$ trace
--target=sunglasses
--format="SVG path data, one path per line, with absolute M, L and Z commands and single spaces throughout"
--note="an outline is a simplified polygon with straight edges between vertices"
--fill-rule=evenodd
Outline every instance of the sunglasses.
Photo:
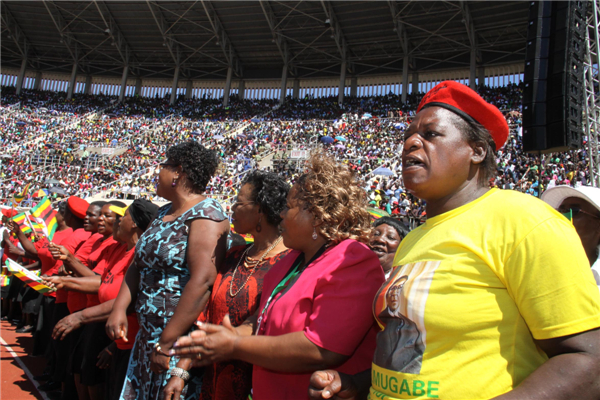
M 600 216 L 590 213 L 581 209 L 580 207 L 574 206 L 569 209 L 569 210 L 565 212 L 559 211 L 563 215 L 570 221 L 572 221 L 576 216 L 581 215 L 587 215 L 594 218 L 599 219 L 600 219 Z
M 232 208 L 233 207 L 234 207 L 246 204 L 253 204 L 256 202 L 251 201 L 241 202 L 239 201 L 237 196 L 233 198 Z

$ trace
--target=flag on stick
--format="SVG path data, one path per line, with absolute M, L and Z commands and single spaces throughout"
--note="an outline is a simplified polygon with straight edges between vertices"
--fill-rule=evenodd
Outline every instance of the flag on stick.
M 38 223 L 43 222 L 46 229 L 48 240 L 52 240 L 52 238 L 56 230 L 57 226 L 56 217 L 57 211 L 53 210 L 49 198 L 45 197 L 34 207 L 30 211 L 31 214 L 35 219 Z
M 42 279 L 35 273 L 24 268 L 20 265 L 11 259 L 6 259 L 6 266 L 13 275 L 38 292 L 43 294 L 48 293 L 55 291 L 54 289 L 49 287 L 44 284 Z
M 32 231 L 32 229 L 27 222 L 27 218 L 24 212 L 19 214 L 18 214 L 13 217 L 12 220 L 17 223 L 21 231 L 25 232 L 23 233 L 28 233 Z
M 29 190 L 30 184 L 29 182 L 24 188 L 22 193 L 18 194 L 13 196 L 14 202 L 14 203 L 18 204 L 22 202 L 27 196 Z

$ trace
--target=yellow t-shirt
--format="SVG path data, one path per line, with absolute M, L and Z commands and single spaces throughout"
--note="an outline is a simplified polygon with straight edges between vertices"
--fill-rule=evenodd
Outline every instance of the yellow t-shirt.
M 401 243 L 394 261 L 395 269 L 376 297 L 374 304 L 374 314 L 383 331 L 378 334 L 373 366 L 370 399 L 488 399 L 511 390 L 547 360 L 547 356 L 536 346 L 534 339 L 548 339 L 586 331 L 600 326 L 600 296 L 579 238 L 569 221 L 540 200 L 517 192 L 492 189 L 479 199 L 431 219 L 408 235 Z

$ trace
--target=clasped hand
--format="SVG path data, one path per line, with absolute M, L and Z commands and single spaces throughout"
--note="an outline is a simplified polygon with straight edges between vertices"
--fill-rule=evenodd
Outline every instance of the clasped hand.
M 176 355 L 182 358 L 193 358 L 193 367 L 202 367 L 234 358 L 235 346 L 240 336 L 230 322 L 229 316 L 226 314 L 222 325 L 216 325 L 205 323 L 197 323 L 198 330 L 190 333 L 188 336 L 179 337 L 173 347 L 169 352 L 170 355 Z
M 48 246 L 48 249 L 52 255 L 54 259 L 63 261 L 68 259 L 67 258 L 70 256 L 70 252 L 63 246 L 50 242 Z
M 16 222 L 11 219 L 8 219 L 5 224 L 5 225 L 10 231 L 14 233 L 18 233 L 20 231 L 20 227 L 19 226 Z
M 59 290 L 64 288 L 64 284 L 61 277 L 59 276 L 48 276 L 41 279 L 43 279 L 42 283 L 55 290 Z

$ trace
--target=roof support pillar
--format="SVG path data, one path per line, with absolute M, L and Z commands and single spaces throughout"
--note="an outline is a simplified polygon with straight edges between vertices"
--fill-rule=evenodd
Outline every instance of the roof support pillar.
M 299 79 L 295 79 L 294 81 L 293 92 L 293 97 L 294 99 L 298 99 L 300 94 L 300 81 Z
M 42 72 L 37 70 L 35 78 L 33 90 L 40 90 L 41 86 L 42 76 Z
M 287 79 L 288 65 L 284 64 L 282 72 L 280 97 L 279 102 L 281 104 L 285 103 L 287 88 Z
M 72 99 L 76 83 L 77 71 L 78 65 L 76 61 L 73 65 L 71 76 L 68 84 L 67 97 L 68 100 Z
M 351 87 L 350 94 L 352 97 L 356 97 L 357 95 L 357 77 L 352 77 L 351 80 Z
M 470 68 L 469 83 L 469 87 L 474 90 L 476 89 L 476 68 L 477 54 L 476 49 L 472 46 L 470 53 Z
M 412 89 L 411 93 L 416 94 L 419 92 L 419 79 L 418 72 L 414 71 L 416 72 L 413 72 L 413 77 L 412 75 L 413 80 L 412 85 Z
M 27 58 L 23 58 L 22 62 L 17 81 L 16 86 L 16 91 L 17 95 L 21 94 L 22 87 L 23 85 L 25 72 L 27 65 Z
M 123 102 L 123 101 L 127 87 L 127 81 L 129 69 L 130 68 L 126 65 L 123 70 L 121 83 L 119 95 L 119 102 Z
M 135 96 L 140 96 L 141 94 L 142 84 L 142 80 L 139 76 L 136 80 L 135 89 Z
M 484 86 L 485 86 L 485 68 L 482 66 L 480 66 L 478 70 L 478 87 L 481 88 Z
M 229 103 L 229 95 L 230 91 L 233 72 L 233 68 L 231 66 L 228 68 L 227 75 L 223 96 L 223 107 L 227 107 Z
M 238 89 L 238 94 L 239 100 L 244 100 L 245 96 L 245 81 L 240 79 Z
M 339 89 L 338 98 L 338 104 L 343 104 L 344 100 L 345 91 L 346 71 L 346 63 L 345 56 L 343 62 L 342 60 L 340 75 Z
M 193 95 L 193 82 L 192 80 L 188 80 L 186 84 L 186 89 L 185 98 L 187 99 L 191 99 Z
M 170 101 L 170 105 L 174 105 L 176 101 L 177 97 L 178 81 L 179 80 L 180 66 L 176 64 L 174 75 L 172 86 Z
M 84 94 L 88 95 L 91 94 L 92 80 L 92 76 L 87 74 L 84 89 Z
M 409 60 L 408 56 L 405 56 L 403 60 L 402 81 L 402 89 L 401 100 L 403 104 L 407 104 L 407 99 L 409 83 L 409 70 L 408 72 L 409 66 Z

